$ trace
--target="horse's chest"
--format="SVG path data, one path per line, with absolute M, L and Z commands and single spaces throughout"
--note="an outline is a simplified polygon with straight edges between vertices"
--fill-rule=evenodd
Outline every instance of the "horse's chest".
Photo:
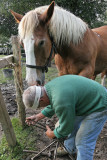
M 57 67 L 60 73 L 61 72 L 63 74 L 79 74 L 81 70 L 83 70 L 89 62 L 88 57 L 87 57 L 84 55 L 80 56 L 79 54 L 75 55 L 72 55 L 74 54 L 64 57 L 63 57 L 58 54 L 55 56 L 55 62 Z

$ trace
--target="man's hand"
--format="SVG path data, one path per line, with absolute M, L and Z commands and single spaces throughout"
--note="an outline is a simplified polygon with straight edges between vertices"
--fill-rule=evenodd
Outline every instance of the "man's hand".
M 31 125 L 33 125 L 38 121 L 38 117 L 36 115 L 32 115 L 34 116 L 27 117 L 25 123 L 26 121 L 26 124 L 30 126 Z
M 48 127 L 50 126 L 46 126 L 47 129 L 46 134 L 50 139 L 53 139 L 55 137 L 54 132 Z
M 39 114 L 28 117 L 27 116 L 25 123 L 26 121 L 26 124 L 30 126 L 31 125 L 33 125 L 37 122 L 45 117 L 42 113 L 39 113 Z

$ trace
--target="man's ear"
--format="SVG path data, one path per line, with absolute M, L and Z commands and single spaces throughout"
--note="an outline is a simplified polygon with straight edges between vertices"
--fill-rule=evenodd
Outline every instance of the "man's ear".
M 53 14 L 54 10 L 55 2 L 53 1 L 45 12 L 41 15 L 40 15 L 39 19 L 42 24 L 48 24 Z
M 10 11 L 11 13 L 14 17 L 17 23 L 21 23 L 20 22 L 23 17 L 23 15 L 17 13 L 11 10 Z
M 43 101 L 44 99 L 42 96 L 39 100 L 39 101 Z

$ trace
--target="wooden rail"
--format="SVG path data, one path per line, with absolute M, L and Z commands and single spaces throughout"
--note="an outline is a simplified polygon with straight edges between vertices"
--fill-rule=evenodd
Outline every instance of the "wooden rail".
M 13 51 L 13 55 L 5 56 L 7 57 L 0 58 L 0 68 L 4 68 L 7 67 L 12 66 L 14 70 L 14 79 L 16 90 L 16 97 L 18 109 L 18 115 L 21 123 L 24 128 L 25 124 L 25 118 L 26 116 L 25 111 L 25 107 L 22 100 L 23 84 L 22 79 L 21 62 L 21 51 L 18 37 L 16 36 L 12 36 L 11 38 Z M 8 114 L 4 100 L 0 88 L 0 121 L 6 137 L 7 141 L 10 146 L 15 146 L 16 144 L 16 139 L 15 135 L 10 118 Z
M 10 56 L 6 56 L 2 58 L 0 58 L 0 69 L 3 68 L 10 66 L 11 63 L 14 63 L 14 56 L 12 55 L 8 55 Z

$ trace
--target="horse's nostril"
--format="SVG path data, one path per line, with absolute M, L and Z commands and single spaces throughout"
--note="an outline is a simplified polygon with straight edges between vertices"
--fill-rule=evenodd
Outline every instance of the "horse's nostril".
M 40 80 L 36 80 L 37 85 L 41 85 L 41 81 Z

